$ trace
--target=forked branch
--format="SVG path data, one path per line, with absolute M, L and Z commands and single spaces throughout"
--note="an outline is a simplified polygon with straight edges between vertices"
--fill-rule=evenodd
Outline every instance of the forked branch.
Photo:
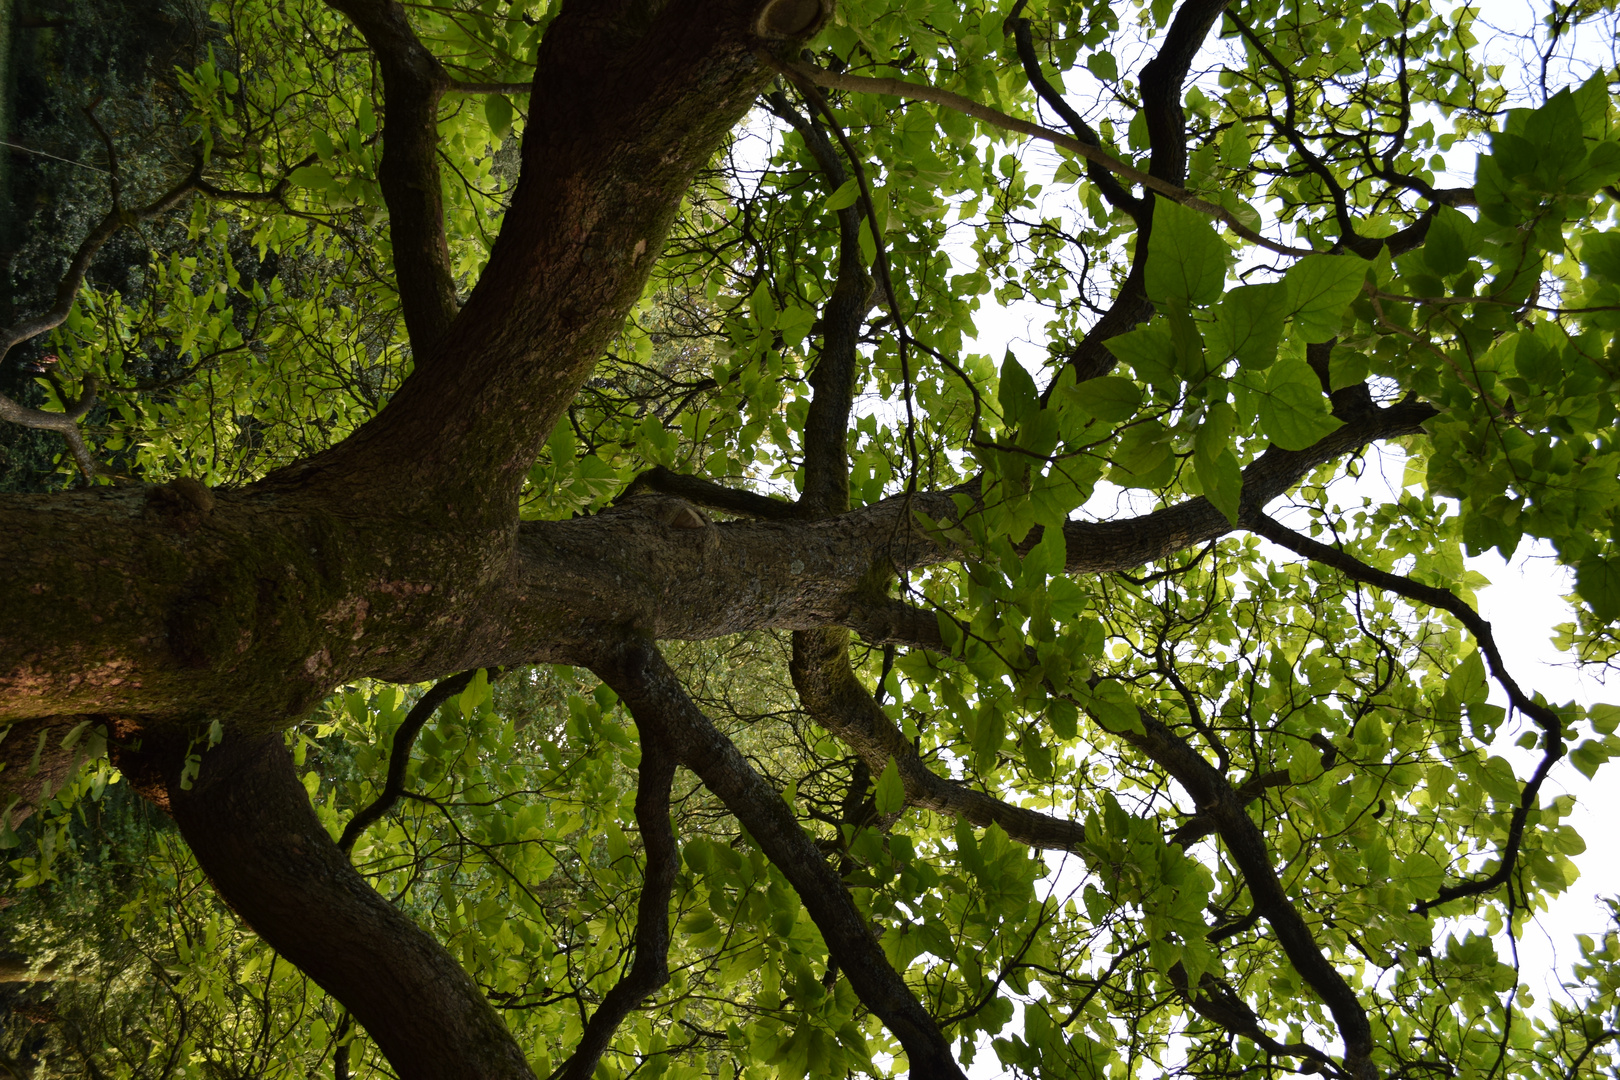
M 795 632 L 791 674 L 802 703 L 815 720 L 852 749 L 874 775 L 880 775 L 892 759 L 904 786 L 907 804 L 962 818 L 979 827 L 1000 826 L 1011 839 L 1036 849 L 1074 851 L 1086 840 L 1083 827 L 1074 821 L 1018 807 L 933 772 L 858 679 L 849 664 L 845 630 Z
M 1370 1080 L 1377 1075 L 1370 1057 L 1374 1044 L 1368 1017 L 1354 990 L 1326 957 L 1277 876 L 1266 841 L 1245 808 L 1245 802 L 1227 779 L 1169 727 L 1144 711 L 1140 713 L 1142 732 L 1115 732 L 1167 771 L 1193 798 L 1200 814 L 1212 822 L 1249 888 L 1257 912 L 1267 921 L 1293 968 L 1330 1009 L 1344 1045 L 1343 1067 L 1351 1080 Z
M 823 87 L 858 93 L 871 93 L 929 102 L 967 115 L 988 126 L 1038 139 L 1096 164 L 1119 177 L 1223 222 L 1240 237 L 1278 254 L 1296 257 L 1312 254 L 1313 249 L 1292 247 L 1264 237 L 1223 207 L 1203 199 L 1178 184 L 1166 181 L 1117 159 L 1105 151 L 1069 135 L 1012 116 L 957 93 L 927 84 L 892 78 L 880 78 L 836 73 L 802 64 L 775 61 L 784 74 Z
M 832 955 L 862 1002 L 890 1029 L 905 1050 L 913 1077 L 947 1078 L 963 1076 L 944 1035 L 890 962 L 834 869 L 799 824 L 779 792 L 766 783 L 737 749 L 693 703 L 653 643 L 639 638 L 623 642 L 592 661 L 591 669 L 619 694 L 642 729 L 662 727 L 682 764 L 695 773 L 720 799 L 792 885 L 820 931 Z

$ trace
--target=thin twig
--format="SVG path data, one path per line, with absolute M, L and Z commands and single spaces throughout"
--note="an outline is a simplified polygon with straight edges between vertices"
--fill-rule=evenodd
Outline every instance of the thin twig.
M 905 80 L 839 74 L 805 65 L 789 64 L 770 56 L 769 62 L 795 81 L 857 93 L 873 93 L 925 101 L 958 111 L 990 126 L 1040 139 L 1103 167 L 1121 177 L 1194 210 L 1220 220 L 1241 237 L 1278 254 L 1300 257 L 1316 253 L 1313 249 L 1292 247 L 1265 238 L 1223 207 L 1200 198 L 1184 188 L 1144 172 L 1076 138 L 1012 116 L 951 91 Z

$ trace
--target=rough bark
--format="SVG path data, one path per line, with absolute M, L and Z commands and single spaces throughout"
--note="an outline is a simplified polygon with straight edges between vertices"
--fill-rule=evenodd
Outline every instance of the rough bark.
M 395 509 L 401 496 L 434 514 L 509 530 L 522 479 L 544 440 L 640 293 L 691 179 L 744 114 L 773 73 L 758 53 L 813 32 L 825 15 L 819 5 L 785 0 L 675 0 L 658 6 L 619 0 L 566 7 L 550 25 L 540 45 L 522 150 L 524 168 L 488 265 L 448 332 L 430 350 L 384 411 L 343 444 L 270 479 L 275 488 L 331 482 L 364 501 L 380 479 Z M 464 482 L 469 475 L 482 478 L 476 494 Z M 436 448 L 431 456 L 413 452 L 426 444 Z M 797 26 L 778 38 L 772 27 Z

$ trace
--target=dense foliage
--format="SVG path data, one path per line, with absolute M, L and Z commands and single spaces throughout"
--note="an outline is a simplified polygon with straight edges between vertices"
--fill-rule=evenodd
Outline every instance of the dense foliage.
M 495 1008 L 537 1077 L 934 1075 L 857 971 L 887 961 L 960 1062 L 1031 1076 L 1603 1077 L 1620 1067 L 1620 935 L 1583 934 L 1566 999 L 1542 1001 L 1511 945 L 1576 875 L 1571 798 L 1542 791 L 1552 769 L 1592 776 L 1620 749 L 1620 708 L 1546 701 L 1476 616 L 1466 555 L 1539 541 L 1573 572 L 1575 620 L 1556 631 L 1573 662 L 1605 669 L 1620 659 L 1620 124 L 1615 57 L 1578 46 L 1616 33 L 1612 2 L 1553 3 L 1507 71 L 1473 8 L 1411 0 L 969 4 L 843 0 L 802 46 L 758 46 L 762 93 L 664 216 L 663 249 L 624 254 L 647 277 L 512 485 L 513 522 L 609 523 L 644 514 L 722 560 L 745 521 L 875 534 L 831 585 L 781 592 L 757 620 L 666 619 L 675 692 L 607 646 L 474 656 L 474 670 L 433 689 L 434 657 L 411 686 L 340 668 L 307 716 L 175 710 L 183 766 L 166 788 L 125 767 L 162 725 L 125 704 L 0 711 L 7 801 L 39 811 L 3 828 L 8 996 L 0 1068 L 18 1076 L 166 1077 L 444 1075 L 384 1054 L 334 988 L 321 989 L 219 897 L 178 829 L 130 791 L 183 802 L 221 742 L 281 729 L 320 823 L 372 887 L 444 946 Z M 33 364 L 33 405 L 0 415 L 40 430 L 45 412 L 82 420 L 47 487 L 144 488 L 186 535 L 233 492 L 284 491 L 388 407 L 501 271 L 495 243 L 547 162 L 520 147 L 557 123 L 529 88 L 540 43 L 580 5 L 533 0 L 222 0 L 203 10 L 165 8 L 188 62 L 64 72 L 52 92 L 79 102 L 98 170 L 61 198 L 53 271 L 98 234 L 48 327 L 16 312 L 7 365 Z M 706 715 L 791 813 L 843 888 L 830 900 L 764 836 L 771 817 L 670 748 L 682 709 Z M 978 343 L 1003 305 L 1031 315 L 1034 352 L 988 356 Z M 707 579 L 655 578 L 639 582 L 651 611 L 681 613 Z M 406 133 L 404 101 L 425 55 L 439 75 L 426 127 Z M 851 903 L 876 944 L 852 954 L 822 912 Z M 1405 471 L 1398 492 L 1347 483 L 1378 453 Z M 443 242 L 421 231 L 420 176 L 432 178 Z M 378 171 L 412 137 L 414 180 Z M 444 281 L 442 322 L 407 276 Z M 74 759 L 35 799 L 45 750 Z M 629 996 L 596 1061 L 582 1049 Z

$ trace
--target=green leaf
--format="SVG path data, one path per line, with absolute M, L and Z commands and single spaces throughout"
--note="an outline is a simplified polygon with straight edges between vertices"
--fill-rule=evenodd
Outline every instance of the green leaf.
M 837 211 L 853 205 L 859 197 L 860 191 L 858 181 L 852 178 L 843 183 L 840 187 L 825 199 L 824 208 L 829 211 Z
M 1252 152 L 1247 126 L 1240 119 L 1232 123 L 1223 134 L 1220 143 L 1220 151 L 1222 164 L 1229 169 L 1236 170 L 1246 168 L 1250 163 Z
M 1235 355 L 1242 367 L 1262 371 L 1275 361 L 1290 307 L 1288 291 L 1281 282 L 1239 287 L 1225 294 L 1216 312 L 1216 318 L 1205 334 L 1206 349 L 1217 363 Z
M 1620 561 L 1600 556 L 1592 556 L 1582 560 L 1577 564 L 1576 581 L 1576 591 L 1587 603 L 1598 618 L 1606 622 L 1612 622 L 1620 618 Z
M 1360 350 L 1336 345 L 1330 356 L 1329 364 L 1331 389 L 1335 391 L 1365 382 L 1370 373 L 1370 365 L 1368 355 Z
M 1167 330 L 1160 326 L 1150 324 L 1106 340 L 1105 346 L 1116 358 L 1128 364 L 1145 381 L 1157 388 L 1174 389 L 1180 382 L 1173 342 Z
M 1209 409 L 1195 436 L 1194 453 L 1195 473 L 1205 496 L 1235 527 L 1240 507 L 1241 469 L 1229 445 L 1232 431 L 1235 425 L 1235 412 L 1230 404 L 1221 401 Z
M 1086 64 L 1089 71 L 1099 79 L 1110 82 L 1118 79 L 1118 69 L 1116 60 L 1112 53 L 1105 51 L 1099 51 L 1091 54 L 1087 57 Z
M 1209 304 L 1219 298 L 1224 287 L 1228 248 L 1206 216 L 1167 199 L 1155 198 L 1144 283 L 1149 297 L 1156 302 L 1177 300 L 1195 306 Z
M 1168 482 L 1174 465 L 1170 431 L 1158 422 L 1145 422 L 1126 428 L 1113 455 L 1109 477 L 1113 482 L 1125 487 L 1154 490 Z
M 1608 89 L 1610 78 L 1609 71 L 1599 68 L 1579 87 L 1572 92 L 1572 100 L 1581 124 L 1583 135 L 1590 139 L 1603 139 L 1609 132 L 1610 95 Z
M 875 800 L 878 813 L 885 816 L 898 813 L 905 808 L 905 794 L 904 785 L 898 771 L 896 760 L 891 757 L 885 766 L 876 785 Z
M 1212 459 L 1199 454 L 1195 456 L 1196 475 L 1207 499 L 1235 526 L 1238 520 L 1241 498 L 1241 468 L 1231 450 L 1222 448 Z
M 1104 728 L 1112 732 L 1141 732 L 1143 728 L 1138 707 L 1125 686 L 1113 679 L 1101 679 L 1091 691 L 1087 700 L 1088 708 Z
M 1592 274 L 1613 284 L 1620 284 L 1620 231 L 1586 232 L 1581 239 L 1580 258 Z
M 1318 376 L 1303 360 L 1287 359 L 1271 367 L 1259 404 L 1259 424 L 1264 434 L 1281 449 L 1296 451 L 1305 449 L 1341 426 L 1341 422 L 1332 416 Z
M 1134 113 L 1127 129 L 1127 143 L 1132 151 L 1147 151 L 1150 147 L 1150 139 L 1146 111 L 1139 109 Z
M 1038 393 L 1034 380 L 1009 349 L 1005 355 L 1000 374 L 998 397 L 1005 423 L 1010 426 L 1021 425 L 1030 420 L 1039 409 Z
M 514 111 L 511 101 L 503 94 L 487 94 L 484 105 L 485 117 L 490 129 L 498 140 L 504 140 L 511 127 Z
M 1521 132 L 1534 146 L 1536 174 L 1551 188 L 1578 166 L 1587 156 L 1582 119 L 1573 94 L 1566 88 L 1553 95 L 1545 104 L 1527 117 Z
M 288 174 L 288 180 L 293 186 L 319 191 L 336 192 L 338 188 L 329 169 L 319 165 L 311 165 L 298 167 Z
M 1061 392 L 1062 398 L 1083 410 L 1093 417 L 1106 423 L 1120 423 L 1132 417 L 1141 406 L 1142 394 L 1140 387 L 1132 380 L 1118 376 L 1102 376 L 1074 385 L 1066 385 Z
M 1436 274 L 1447 276 L 1459 273 L 1467 267 L 1472 259 L 1481 253 L 1483 245 L 1478 226 L 1458 210 L 1442 205 L 1431 224 L 1422 249 L 1425 261 Z
M 768 282 L 761 280 L 749 296 L 749 311 L 753 321 L 764 331 L 775 327 L 777 312 Z
M 1485 702 L 1488 692 L 1487 672 L 1480 651 L 1476 648 L 1454 668 L 1447 682 L 1447 690 L 1462 704 L 1473 704 Z
M 1044 528 L 1041 540 L 1023 558 L 1024 575 L 1026 580 L 1057 576 L 1063 573 L 1066 557 L 1065 537 L 1061 528 Z
M 1345 310 L 1362 289 L 1369 263 L 1355 256 L 1315 254 L 1305 257 L 1289 269 L 1284 278 L 1289 307 L 1292 312 L 1295 330 L 1308 342 L 1326 341 L 1339 333 Z

